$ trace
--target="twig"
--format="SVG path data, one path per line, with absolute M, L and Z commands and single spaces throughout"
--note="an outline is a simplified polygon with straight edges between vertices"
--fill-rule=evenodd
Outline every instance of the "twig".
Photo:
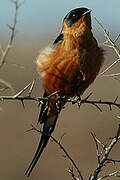
M 111 74 L 103 75 L 101 76 L 108 77 L 112 77 L 119 76 L 120 74 L 120 73 L 115 73 Z
M 96 142 L 97 143 L 99 143 L 103 148 L 104 150 L 106 146 L 107 145 L 105 145 L 96 137 L 95 133 L 92 132 L 91 134 Z
M 96 148 L 97 157 L 98 161 L 98 164 L 100 164 L 100 156 L 98 143 L 97 139 L 94 133 L 91 132 L 91 134 L 95 142 Z
M 73 168 L 69 168 L 68 171 L 71 175 L 74 180 L 79 180 L 79 178 L 75 176 L 74 171 L 73 173 Z
M 120 163 L 120 160 L 119 160 L 108 158 L 108 161 L 111 162 L 116 163 Z
M 108 105 L 110 110 L 112 110 L 112 106 L 116 106 L 116 107 L 120 108 L 120 104 L 118 103 L 116 103 L 118 98 L 117 96 L 117 99 L 116 97 L 114 101 L 102 101 L 101 99 L 97 101 L 98 100 L 88 100 L 88 97 L 87 99 L 85 98 L 80 100 L 80 104 L 89 104 L 94 105 L 101 113 L 102 111 L 102 109 L 97 105 L 101 105 L 99 104 L 104 105 Z M 76 101 L 69 99 L 65 101 L 69 102 L 73 102 L 71 103 L 74 104 L 78 102 L 75 100 Z
M 103 176 L 97 179 L 100 180 L 107 178 L 114 177 L 119 177 L 120 179 L 120 174 L 119 176 L 120 170 L 116 171 L 107 175 Z
M 6 47 L 5 50 L 3 48 L 1 44 L 0 45 L 0 49 L 2 56 L 1 54 L 0 63 L 0 69 L 2 67 L 6 60 L 6 58 L 10 49 L 11 49 L 12 45 L 15 35 L 15 30 L 17 21 L 17 17 L 19 5 L 19 0 L 14 0 L 16 1 L 11 1 L 13 2 L 15 6 L 15 10 L 14 15 L 13 25 L 8 25 L 9 28 L 11 32 L 10 31 L 10 36 Z
M 34 81 L 32 82 L 31 82 L 21 90 L 16 94 L 13 96 L 11 97 L 14 99 L 18 98 L 24 91 L 27 91 L 25 90 L 29 88 L 29 87 L 32 87 Z M 29 92 L 31 89 L 32 88 L 30 88 Z M 28 95 L 29 97 L 29 94 Z M 23 98 L 23 100 L 24 100 L 24 99 Z
M 0 100 L 17 100 L 21 101 L 28 100 L 36 101 L 40 103 L 44 101 L 55 101 L 57 103 L 58 101 L 56 92 L 51 95 L 47 97 L 39 97 L 31 96 L 31 92 L 32 93 L 35 81 L 34 79 L 33 82 L 30 83 L 16 94 L 12 96 L 0 96 Z M 89 104 L 94 105 L 101 113 L 102 111 L 102 109 L 98 106 L 101 105 L 108 105 L 109 109 L 112 110 L 112 106 L 114 106 L 120 109 L 120 103 L 117 103 L 117 101 L 118 97 L 116 97 L 114 101 L 102 101 L 101 99 L 99 100 L 89 100 L 90 95 L 85 98 L 81 99 L 80 98 L 76 99 L 77 98 L 73 99 L 69 99 L 63 98 L 61 97 L 63 102 L 68 102 L 74 104 L 79 104 L 79 108 L 82 104 Z M 20 95 L 27 89 L 29 88 L 30 86 L 30 88 L 27 95 L 25 96 Z M 53 94 L 53 97 L 56 93 L 56 98 L 52 99 L 50 98 Z
M 120 59 L 118 59 L 115 61 L 108 67 L 102 72 L 98 75 L 101 76 L 102 75 L 103 77 L 103 74 L 109 70 L 116 64 L 120 61 Z M 104 74 L 104 76 L 105 76 L 105 75 Z M 110 76 L 110 75 L 109 74 L 109 76 Z
M 120 36 L 120 34 L 118 34 L 116 38 L 114 39 L 116 40 L 112 40 L 109 35 L 109 31 L 108 33 L 107 31 L 104 27 L 97 19 L 96 17 L 95 19 L 96 21 L 102 29 L 104 33 L 104 35 L 106 38 L 106 40 L 103 44 L 103 45 L 108 47 L 114 49 L 114 50 L 116 53 L 118 57 L 119 58 L 115 61 L 102 72 L 98 75 L 101 76 L 102 75 L 109 70 L 116 64 L 119 62 L 120 62 L 120 49 L 117 47 L 116 42 L 119 38 Z M 112 74 L 111 76 L 113 76 Z
M 73 166 L 76 170 L 77 171 L 79 176 L 81 179 L 81 180 L 85 180 L 84 179 L 80 171 L 75 162 L 67 151 L 64 147 L 60 142 L 61 141 L 56 140 L 53 136 L 50 135 L 50 137 L 60 148 L 65 154 L 65 155 L 71 162 Z M 40 133 L 42 133 L 44 132 L 38 129 L 34 126 L 32 124 L 32 129 L 30 130 L 34 130 Z
M 97 155 L 98 161 L 99 164 L 100 162 L 100 160 L 101 156 L 106 149 L 106 146 L 108 145 L 104 145 L 96 136 L 95 133 L 91 133 L 92 136 L 95 142 Z M 102 147 L 102 151 L 100 153 L 99 150 L 99 145 L 103 146 Z
M 118 42 L 117 41 L 120 37 L 120 33 L 119 33 L 114 40 L 114 42 Z
M 96 17 L 95 19 L 96 21 L 103 30 L 104 34 L 106 38 L 106 42 L 104 42 L 104 45 L 110 47 L 114 49 L 120 60 L 120 51 L 118 47 L 117 47 L 115 43 L 116 41 L 116 39 L 118 39 L 119 36 L 117 36 L 115 40 L 114 41 L 110 38 L 109 34 L 103 26 L 97 19 Z M 109 42 L 112 46 L 109 46 L 107 43 Z
M 35 83 L 36 80 L 34 79 L 28 92 L 28 96 L 31 96 L 31 94 L 33 90 Z
M 3 79 L 0 79 L 0 83 L 4 85 L 5 87 L 2 89 L 12 89 L 10 90 L 14 93 L 15 92 L 11 84 L 6 81 L 2 80 Z
M 108 158 L 111 151 L 120 138 L 120 124 L 117 131 L 117 133 L 113 139 L 112 140 L 108 147 L 105 148 L 105 152 L 102 159 L 100 161 L 97 167 L 89 179 L 90 180 L 97 180 L 98 178 L 98 176 L 104 166 L 105 165 L 109 158 Z

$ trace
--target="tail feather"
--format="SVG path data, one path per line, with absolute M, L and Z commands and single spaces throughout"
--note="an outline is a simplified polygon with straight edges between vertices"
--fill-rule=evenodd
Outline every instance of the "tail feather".
M 49 140 L 50 136 L 54 130 L 58 116 L 58 113 L 57 108 L 55 103 L 54 102 L 52 103 L 47 104 L 47 105 L 43 103 L 43 105 L 42 105 L 40 114 L 39 118 L 38 123 L 41 122 L 39 123 L 44 123 L 42 136 L 41 137 L 40 142 L 38 146 L 37 150 L 28 168 L 25 174 L 26 174 L 28 178 L 29 177 L 36 164 L 47 144 Z M 45 93 L 44 95 L 46 95 Z
M 50 137 L 43 134 L 42 133 L 41 139 L 36 152 L 33 158 L 33 159 L 30 164 L 25 174 L 28 176 L 26 177 L 29 177 L 38 160 L 43 151 L 47 144 Z
M 28 178 L 29 177 L 36 164 L 47 144 L 51 135 L 54 130 L 58 116 L 58 115 L 60 112 L 62 108 L 65 104 L 65 102 L 61 102 L 60 105 L 59 110 L 58 108 L 58 104 L 57 106 L 56 102 L 52 101 L 49 102 L 45 101 L 42 105 L 40 115 L 38 121 L 38 123 L 43 124 L 41 123 L 45 124 L 43 126 L 43 133 L 42 133 L 40 141 L 38 147 L 34 156 L 25 174 L 26 174 Z M 47 93 L 45 92 L 43 96 L 43 97 L 47 97 Z

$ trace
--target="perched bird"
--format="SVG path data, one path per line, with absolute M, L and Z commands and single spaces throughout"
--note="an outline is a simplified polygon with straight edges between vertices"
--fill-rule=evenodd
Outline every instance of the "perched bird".
M 55 127 L 58 116 L 62 108 L 65 104 L 65 102 L 61 100 L 60 105 L 55 101 L 55 98 L 60 97 L 70 98 L 73 97 L 81 96 L 88 87 L 95 79 L 100 69 L 104 59 L 103 54 L 103 49 L 99 48 L 95 38 L 93 37 L 91 23 L 91 10 L 84 8 L 77 8 L 72 10 L 64 17 L 62 29 L 60 35 L 56 39 L 51 47 L 45 48 L 40 54 L 37 59 L 37 68 L 42 78 L 45 92 L 43 98 L 49 96 L 50 101 L 45 101 L 42 105 L 38 123 L 43 124 L 43 132 L 36 152 L 32 161 L 27 169 L 26 174 L 28 176 L 30 175 L 38 160 L 47 144 L 50 137 Z

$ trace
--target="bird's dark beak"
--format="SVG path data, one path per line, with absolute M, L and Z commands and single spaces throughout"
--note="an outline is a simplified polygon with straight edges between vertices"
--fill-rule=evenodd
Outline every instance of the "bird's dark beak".
M 90 9 L 84 13 L 83 12 L 83 16 L 89 13 L 91 13 L 92 10 Z

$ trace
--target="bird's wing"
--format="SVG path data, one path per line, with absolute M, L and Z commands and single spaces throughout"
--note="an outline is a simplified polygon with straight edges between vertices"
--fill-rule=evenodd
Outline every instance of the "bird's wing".
M 47 119 L 48 106 L 48 102 L 46 101 L 44 101 L 41 107 L 40 113 L 37 124 L 39 124 L 40 122 L 40 124 L 44 123 Z M 43 95 L 43 98 L 48 96 L 46 92 L 46 90 Z
M 55 40 L 53 43 L 53 45 L 57 45 L 61 44 L 64 38 L 64 34 L 62 32 Z

